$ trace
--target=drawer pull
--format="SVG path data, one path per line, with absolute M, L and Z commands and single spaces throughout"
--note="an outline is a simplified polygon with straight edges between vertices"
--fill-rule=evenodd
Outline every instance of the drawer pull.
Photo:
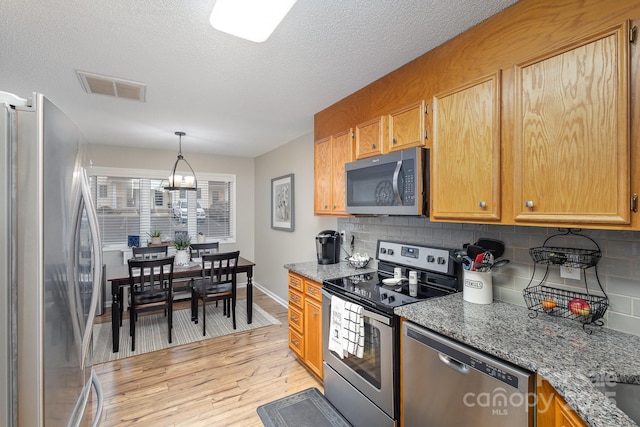
M 292 316 L 291 315 L 290 320 L 296 323 L 299 321 L 298 317 L 294 316 Z

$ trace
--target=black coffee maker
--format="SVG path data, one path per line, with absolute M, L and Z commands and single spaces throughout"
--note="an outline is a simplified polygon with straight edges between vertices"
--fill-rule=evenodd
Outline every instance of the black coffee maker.
M 316 237 L 316 244 L 318 264 L 325 265 L 338 263 L 340 256 L 341 238 L 339 232 L 332 230 L 323 230 Z

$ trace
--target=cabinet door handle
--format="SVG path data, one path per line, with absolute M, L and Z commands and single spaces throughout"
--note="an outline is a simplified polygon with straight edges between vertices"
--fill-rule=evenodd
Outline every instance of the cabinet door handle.
M 376 144 L 372 144 L 372 149 L 375 149 L 376 148 Z
M 486 203 L 484 201 L 480 201 L 478 204 L 479 207 L 482 208 L 486 208 Z
M 529 208 L 533 208 L 534 206 L 534 202 L 532 201 L 526 201 L 525 203 L 525 207 Z
M 396 138 L 393 138 L 392 141 L 393 144 L 396 144 L 397 141 Z

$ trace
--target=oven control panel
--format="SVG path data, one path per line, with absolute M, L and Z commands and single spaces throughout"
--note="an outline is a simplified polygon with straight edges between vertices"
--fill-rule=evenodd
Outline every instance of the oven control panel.
M 449 275 L 453 274 L 454 264 L 450 257 L 452 254 L 453 250 L 449 249 L 423 246 L 379 240 L 377 250 L 377 259 L 381 261 L 385 261 L 419 269 L 431 271 Z

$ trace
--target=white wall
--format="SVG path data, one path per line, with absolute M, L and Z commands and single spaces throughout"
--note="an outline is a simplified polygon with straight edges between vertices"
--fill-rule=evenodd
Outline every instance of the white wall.
M 314 184 L 313 133 L 309 133 L 255 159 L 255 224 L 256 282 L 283 301 L 287 301 L 287 272 L 282 265 L 289 263 L 314 261 L 316 257 L 315 238 L 319 231 L 327 229 L 336 229 L 337 219 L 313 216 Z M 271 229 L 270 207 L 271 199 L 271 179 L 285 175 L 294 173 L 294 216 L 295 228 L 293 232 L 282 231 Z

